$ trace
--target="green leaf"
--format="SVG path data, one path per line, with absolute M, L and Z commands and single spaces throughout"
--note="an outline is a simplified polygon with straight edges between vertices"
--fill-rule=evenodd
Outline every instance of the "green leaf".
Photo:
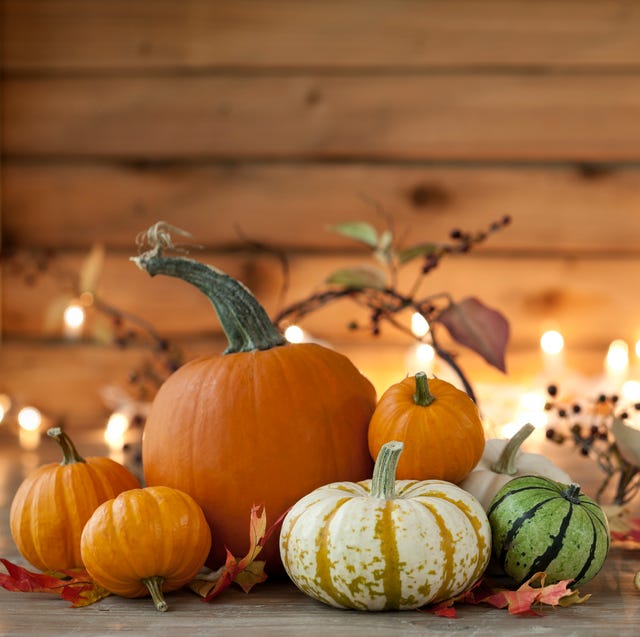
M 355 240 L 374 248 L 378 247 L 378 234 L 375 228 L 370 224 L 366 222 L 346 222 L 328 227 L 330 230 L 344 236 Z
M 387 283 L 386 271 L 372 266 L 360 266 L 356 267 L 342 269 L 335 272 L 326 278 L 326 283 L 352 288 L 361 289 L 368 288 L 381 289 L 385 287 Z
M 486 362 L 503 372 L 506 372 L 505 358 L 506 348 L 509 337 L 509 323 L 501 313 L 488 307 L 474 297 L 467 297 L 460 302 L 453 303 L 439 314 L 438 321 L 446 327 L 454 340 L 474 351 L 484 358 Z
M 408 247 L 398 252 L 398 259 L 401 264 L 405 264 L 418 257 L 436 253 L 440 247 L 438 244 L 426 243 Z

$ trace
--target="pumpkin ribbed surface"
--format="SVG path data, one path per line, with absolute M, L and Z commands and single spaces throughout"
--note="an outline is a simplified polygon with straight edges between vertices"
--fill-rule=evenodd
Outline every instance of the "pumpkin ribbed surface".
M 386 499 L 371 496 L 371 479 L 357 483 L 337 483 L 320 488 L 300 500 L 285 517 L 281 533 L 281 552 L 285 568 L 293 581 L 305 593 L 331 606 L 364 610 L 408 609 L 447 599 L 467 589 L 482 575 L 488 563 L 491 547 L 490 529 L 485 513 L 474 498 L 454 485 L 441 481 L 396 481 L 394 498 Z
M 577 485 L 564 485 L 543 477 L 533 476 L 523 476 L 508 482 L 496 495 L 489 508 L 488 513 L 493 535 L 493 550 L 497 563 L 507 574 L 521 584 L 538 572 L 545 571 L 547 584 L 567 579 L 573 580 L 572 586 L 580 586 L 593 578 L 603 566 L 610 544 L 610 537 L 607 519 L 601 508 L 587 496 L 579 492 Z
M 338 480 L 361 480 L 370 475 L 373 464 L 366 444 L 368 422 L 375 406 L 375 389 L 345 356 L 315 344 L 290 344 L 265 350 L 207 357 L 186 364 L 170 377 L 156 395 L 145 428 L 142 450 L 145 479 L 148 485 L 162 484 L 188 492 L 201 505 L 216 538 L 208 564 L 213 568 L 225 563 L 225 546 L 236 556 L 247 550 L 246 537 L 250 511 L 255 503 L 263 504 L 269 520 L 274 521 L 301 497 L 321 485 Z M 260 559 L 266 559 L 271 573 L 281 570 L 277 541 L 275 537 L 264 546 Z
M 153 578 L 162 578 L 161 591 L 172 591 L 184 586 L 195 576 L 203 564 L 211 546 L 211 533 L 200 507 L 189 495 L 167 487 L 149 487 L 125 492 L 101 505 L 87 522 L 81 537 L 82 557 L 86 570 L 97 583 L 111 592 L 126 597 L 140 597 L 150 594 L 143 581 Z
M 99 505 L 126 490 L 141 486 L 134 475 L 121 465 L 106 457 L 90 457 L 85 460 L 66 464 L 49 464 L 39 467 L 24 480 L 15 494 L 10 511 L 10 525 L 12 536 L 21 555 L 39 570 L 62 570 L 82 567 L 80 540 L 84 525 Z
M 388 388 L 381 397 L 372 416 L 368 432 L 368 442 L 371 455 L 376 458 L 382 445 L 391 440 L 404 442 L 406 447 L 398 463 L 397 474 L 398 479 L 438 479 L 457 483 L 467 476 L 481 458 L 485 442 L 484 430 L 476 404 L 463 392 L 444 380 L 429 378 L 427 387 L 426 374 L 419 373 L 414 377 L 408 377 Z M 422 384 L 428 395 L 424 405 L 417 401 L 417 392 Z

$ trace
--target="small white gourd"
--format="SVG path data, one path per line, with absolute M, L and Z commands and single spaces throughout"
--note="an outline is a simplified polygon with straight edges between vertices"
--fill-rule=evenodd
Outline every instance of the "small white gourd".
M 496 493 L 509 481 L 516 477 L 527 475 L 534 475 L 548 478 L 564 484 L 569 484 L 573 482 L 570 476 L 544 455 L 534 453 L 522 452 L 520 448 L 525 439 L 533 432 L 534 426 L 528 423 L 521 428 L 511 439 L 490 439 L 486 441 L 483 456 L 476 466 L 458 486 L 474 495 L 482 505 L 486 511 Z

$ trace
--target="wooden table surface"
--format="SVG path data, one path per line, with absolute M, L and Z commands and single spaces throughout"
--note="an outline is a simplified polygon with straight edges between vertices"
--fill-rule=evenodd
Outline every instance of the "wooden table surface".
M 244 635 L 325 637 L 370 637 L 396 635 L 464 635 L 470 637 L 497 635 L 521 636 L 544 635 L 570 637 L 638 636 L 640 628 L 640 592 L 633 587 L 633 575 L 640 567 L 640 549 L 613 547 L 603 569 L 596 578 L 581 589 L 581 594 L 590 593 L 591 597 L 586 603 L 566 608 L 541 608 L 542 617 L 515 617 L 502 610 L 484 606 L 458 606 L 456 618 L 445 618 L 418 611 L 371 613 L 333 609 L 304 596 L 290 583 L 283 581 L 268 581 L 247 594 L 235 588 L 229 589 L 213 602 L 207 604 L 188 590 L 167 595 L 170 611 L 162 613 L 155 610 L 149 599 L 130 600 L 111 596 L 89 607 L 75 609 L 59 598 L 43 594 L 10 592 L 0 589 L 0 636 L 22 637 L 48 634 L 93 637 L 120 632 L 130 636 L 151 634 L 240 637 Z M 8 526 L 9 508 L 13 494 L 25 473 L 39 463 L 57 460 L 57 450 L 44 441 L 36 452 L 20 452 L 13 437 L 0 431 L 0 556 L 23 564 L 11 539 Z

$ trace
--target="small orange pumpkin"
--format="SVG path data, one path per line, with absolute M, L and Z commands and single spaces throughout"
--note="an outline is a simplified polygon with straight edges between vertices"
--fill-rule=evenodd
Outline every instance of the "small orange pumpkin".
M 90 457 L 85 460 L 77 451 L 71 440 L 59 427 L 48 429 L 47 434 L 59 444 L 63 453 L 63 462 L 43 465 L 28 475 L 19 487 L 13 499 L 10 511 L 10 527 L 12 536 L 21 555 L 38 569 L 45 571 L 56 571 L 82 567 L 80 540 L 83 527 L 94 511 L 100 504 L 126 490 L 141 486 L 136 477 L 122 465 L 106 457 Z
M 110 592 L 125 597 L 142 597 L 150 594 L 157 609 L 161 611 L 168 610 L 162 593 L 179 589 L 193 579 L 205 562 L 211 546 L 211 532 L 201 508 L 189 494 L 167 487 L 159 486 L 129 490 L 99 506 L 88 521 L 82 533 L 81 544 L 82 557 L 86 570 L 95 582 Z
M 484 430 L 476 405 L 467 394 L 446 381 L 435 378 L 429 380 L 424 372 L 419 372 L 413 377 L 408 377 L 388 388 L 379 401 L 369 425 L 368 437 L 370 454 L 375 459 L 383 445 L 393 439 L 405 443 L 406 450 L 400 458 L 397 469 L 397 479 L 414 479 L 418 480 L 439 479 L 458 484 L 474 468 L 482 456 L 485 443 Z

